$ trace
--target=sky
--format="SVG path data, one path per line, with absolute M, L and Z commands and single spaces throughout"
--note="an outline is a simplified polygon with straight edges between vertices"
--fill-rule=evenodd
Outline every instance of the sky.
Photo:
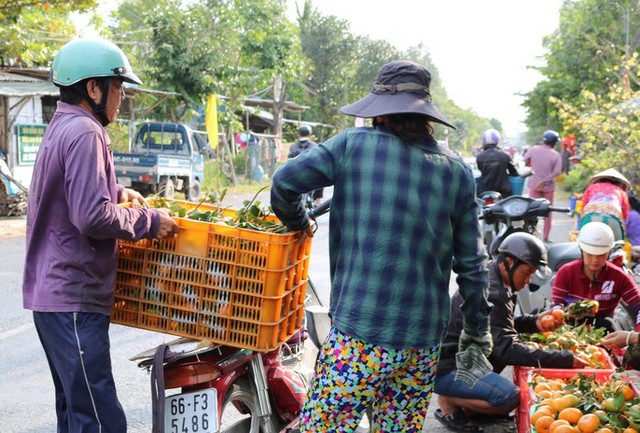
M 349 22 L 351 34 L 367 35 L 373 39 L 383 39 L 400 49 L 405 49 L 422 43 L 431 55 L 432 62 L 438 70 L 449 98 L 463 109 L 471 109 L 482 117 L 499 119 L 507 137 L 525 131 L 526 110 L 521 106 L 524 97 L 518 95 L 529 92 L 542 78 L 540 74 L 528 67 L 542 65 L 540 57 L 545 53 L 541 39 L 556 30 L 559 20 L 559 9 L 564 0 L 313 0 L 313 6 L 325 14 L 334 15 Z M 289 18 L 296 22 L 296 4 L 303 5 L 305 0 L 286 0 Z M 113 9 L 121 0 L 103 0 L 100 7 L 103 14 Z
M 527 68 L 543 64 L 539 57 L 545 53 L 542 43 L 543 36 L 551 34 L 558 26 L 561 0 L 316 0 L 313 5 L 321 12 L 349 21 L 351 34 L 367 35 L 373 39 L 383 39 L 400 49 L 405 49 L 422 43 L 429 52 L 433 63 L 438 70 L 448 95 L 460 108 L 471 109 L 481 116 L 501 120 L 506 135 L 513 135 L 526 130 L 524 123 L 526 112 L 521 105 L 523 98 L 517 94 L 529 92 L 542 78 L 539 73 Z M 302 7 L 304 0 L 287 0 L 290 19 L 295 19 L 296 2 Z

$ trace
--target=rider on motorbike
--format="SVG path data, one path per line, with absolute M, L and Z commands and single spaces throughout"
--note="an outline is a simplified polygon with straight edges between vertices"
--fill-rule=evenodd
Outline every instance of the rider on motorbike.
M 615 169 L 607 169 L 591 177 L 590 182 L 583 195 L 582 200 L 582 211 L 580 221 L 580 227 L 592 221 L 599 221 L 608 224 L 614 232 L 614 236 L 616 240 L 624 240 L 625 222 L 629 215 L 630 207 L 628 195 L 631 185 L 628 179 Z
M 515 315 L 517 292 L 530 282 L 536 271 L 547 272 L 547 254 L 543 242 L 529 233 L 520 232 L 509 235 L 499 247 L 499 256 L 489 265 L 489 300 L 493 305 L 490 315 L 490 322 L 494 345 L 489 358 L 494 370 L 471 387 L 456 379 L 456 356 L 458 341 L 462 328 L 462 299 L 457 292 L 452 299 L 451 317 L 446 337 L 443 342 L 436 377 L 435 389 L 440 409 L 436 410 L 435 417 L 446 426 L 455 431 L 478 432 L 483 431 L 467 419 L 464 413 L 507 414 L 519 404 L 519 389 L 512 382 L 499 374 L 507 365 L 539 366 L 557 368 L 575 368 L 584 367 L 583 363 L 574 357 L 570 351 L 537 350 L 518 341 L 518 332 L 530 333 L 550 330 L 543 327 L 542 317 L 552 313 L 548 311 L 535 315 Z
M 610 332 L 614 330 L 612 318 L 615 309 L 623 299 L 632 311 L 636 321 L 635 330 L 640 332 L 640 290 L 635 283 L 632 277 L 620 267 L 608 261 L 609 255 L 615 244 L 613 231 L 607 224 L 600 222 L 589 222 L 582 227 L 578 235 L 578 244 L 580 248 L 582 257 L 564 265 L 559 269 L 553 282 L 552 295 L 553 304 L 565 305 L 582 300 L 596 300 L 599 304 L 598 310 L 591 321 L 598 327 L 604 327 Z
M 512 195 L 512 188 L 509 176 L 519 176 L 516 168 L 509 154 L 500 149 L 498 145 L 501 137 L 498 131 L 494 129 L 488 129 L 483 135 L 482 139 L 483 145 L 483 151 L 477 155 L 476 160 L 478 168 L 482 172 L 478 186 L 478 195 L 486 191 L 497 191 L 505 198 Z

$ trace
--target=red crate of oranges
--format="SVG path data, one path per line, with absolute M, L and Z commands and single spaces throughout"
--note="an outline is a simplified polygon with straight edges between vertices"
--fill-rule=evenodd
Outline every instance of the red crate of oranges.
M 614 373 L 601 371 L 590 374 L 578 373 L 574 370 L 560 370 L 552 372 L 531 372 L 527 381 L 520 386 L 521 394 L 520 408 L 517 412 L 517 425 L 519 433 L 637 433 L 640 426 L 640 401 L 636 388 L 627 382 L 618 378 Z

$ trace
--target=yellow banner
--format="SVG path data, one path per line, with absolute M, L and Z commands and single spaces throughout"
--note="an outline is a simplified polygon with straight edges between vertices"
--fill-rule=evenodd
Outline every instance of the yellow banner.
M 218 130 L 217 107 L 217 99 L 215 94 L 213 94 L 208 97 L 206 113 L 205 120 L 205 125 L 209 139 L 210 144 L 213 149 L 217 149 L 218 145 Z

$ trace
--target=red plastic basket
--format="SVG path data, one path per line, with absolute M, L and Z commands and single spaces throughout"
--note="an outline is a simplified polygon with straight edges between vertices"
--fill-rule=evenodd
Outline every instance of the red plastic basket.
M 516 413 L 516 424 L 518 433 L 537 433 L 530 423 L 531 414 L 534 409 L 532 403 L 535 397 L 533 390 L 529 385 L 532 379 L 534 374 L 539 374 L 546 378 L 552 379 L 555 378 L 567 379 L 576 377 L 579 374 L 583 374 L 589 377 L 595 376 L 595 380 L 601 383 L 609 381 L 616 370 L 606 369 L 554 369 L 532 368 L 527 367 L 525 371 L 522 367 L 519 372 L 520 378 L 520 382 L 519 386 L 520 394 L 520 404 Z

